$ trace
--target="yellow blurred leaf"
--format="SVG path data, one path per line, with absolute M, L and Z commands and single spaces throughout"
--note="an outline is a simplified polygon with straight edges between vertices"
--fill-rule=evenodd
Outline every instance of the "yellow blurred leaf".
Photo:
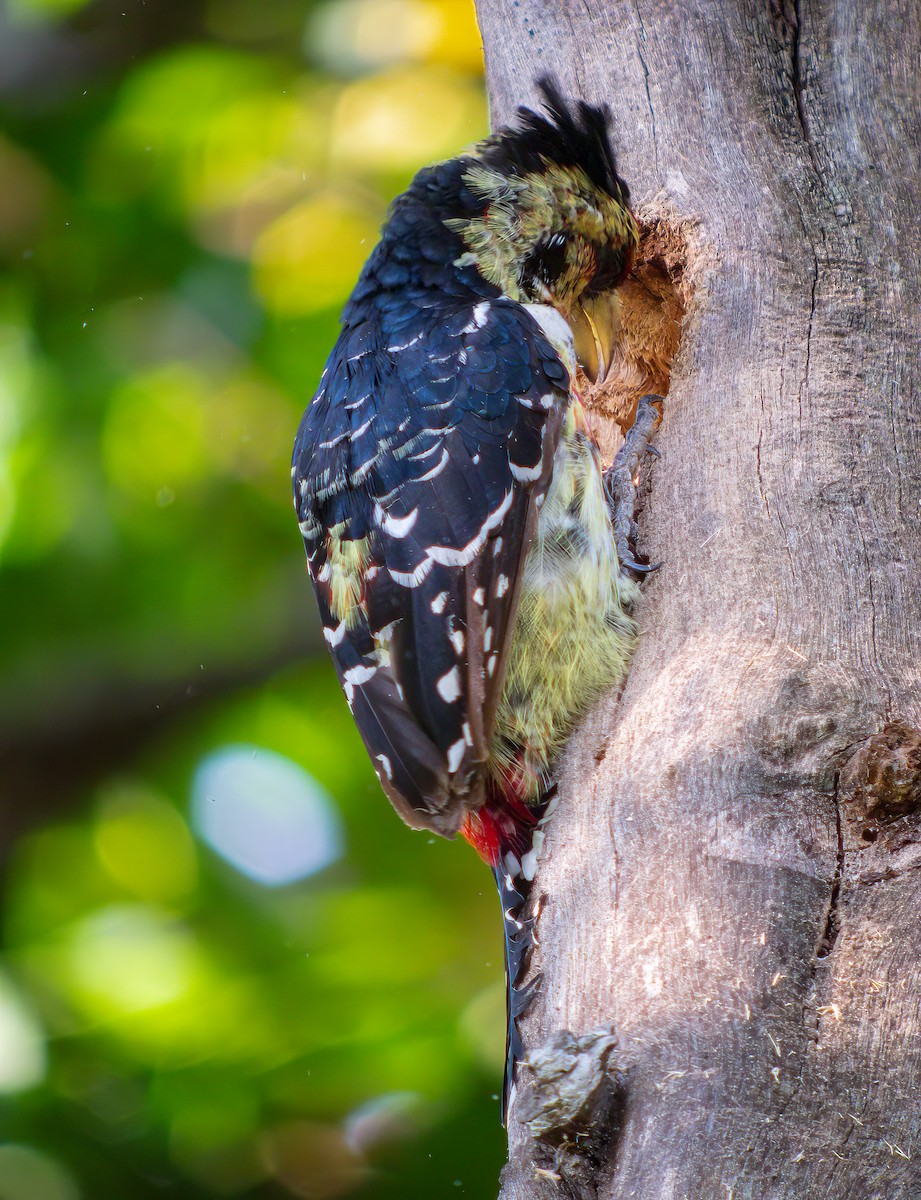
M 482 88 L 468 76 L 445 67 L 409 66 L 396 68 L 355 82 L 344 89 L 335 110 L 331 139 L 331 157 L 341 167 L 358 173 L 369 170 L 388 171 L 414 169 L 454 154 L 487 132 L 487 114 Z
M 478 72 L 483 72 L 483 45 L 477 22 L 473 0 L 430 0 L 430 6 L 438 17 L 437 34 L 429 48 L 429 58 L 433 61 L 443 62 Z
M 295 207 L 271 224 L 258 239 L 252 256 L 257 290 L 274 313 L 287 316 L 309 314 L 343 302 L 354 285 L 361 267 L 377 240 L 379 223 L 368 210 L 333 192 L 318 194 Z
M 482 71 L 482 47 L 472 0 L 334 0 L 318 9 L 309 27 L 310 45 L 323 60 L 342 70 L 364 70 L 405 62 L 441 63 L 476 72 Z

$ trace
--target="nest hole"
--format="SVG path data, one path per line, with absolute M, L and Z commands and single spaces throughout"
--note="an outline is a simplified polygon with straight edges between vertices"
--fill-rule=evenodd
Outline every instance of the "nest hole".
M 632 424 L 639 399 L 648 393 L 665 397 L 670 389 L 672 366 L 679 349 L 684 321 L 691 304 L 694 288 L 690 269 L 691 243 L 689 224 L 676 216 L 665 214 L 648 206 L 635 213 L 640 227 L 640 242 L 633 270 L 619 289 L 621 308 L 617 353 L 603 383 L 596 386 L 583 379 L 586 408 L 597 420 L 593 421 L 605 458 L 612 457 L 621 436 Z

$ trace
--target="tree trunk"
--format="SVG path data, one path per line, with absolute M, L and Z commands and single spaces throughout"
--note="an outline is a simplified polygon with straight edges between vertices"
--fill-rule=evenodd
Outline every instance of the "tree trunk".
M 547 895 L 538 925 L 541 986 L 523 1028 L 532 1055 L 559 1031 L 612 1030 L 618 1042 L 581 1043 L 569 1058 L 588 1076 L 606 1064 L 605 1086 L 568 1104 L 545 1069 L 521 1069 L 503 1200 L 565 1196 L 649 1200 L 895 1200 L 921 1197 L 921 367 L 920 6 L 799 0 L 478 0 L 495 124 L 507 123 L 518 103 L 535 101 L 534 79 L 552 72 L 566 92 L 611 105 L 620 165 L 639 210 L 689 234 L 685 277 L 694 285 L 641 521 L 640 549 L 666 565 L 644 585 L 640 645 L 624 693 L 601 704 L 575 736 L 560 767 L 560 798 L 536 886 Z

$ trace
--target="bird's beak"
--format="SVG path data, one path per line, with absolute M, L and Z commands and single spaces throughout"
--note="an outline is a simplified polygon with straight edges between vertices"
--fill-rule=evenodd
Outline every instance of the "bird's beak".
M 614 290 L 589 299 L 584 298 L 574 305 L 569 322 L 573 332 L 576 357 L 587 377 L 594 383 L 603 384 L 610 369 L 620 322 L 620 300 Z

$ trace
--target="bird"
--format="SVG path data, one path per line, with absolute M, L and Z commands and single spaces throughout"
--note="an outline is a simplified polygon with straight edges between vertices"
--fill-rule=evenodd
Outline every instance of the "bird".
M 383 790 L 407 825 L 470 842 L 496 876 L 504 915 L 509 1033 L 502 1112 L 506 1120 L 521 1043 L 516 1023 L 531 995 L 522 985 L 533 937 L 526 907 L 552 802 L 552 768 L 576 723 L 602 693 L 623 681 L 636 641 L 637 582 L 650 567 L 635 554 L 634 475 L 658 415 L 654 397 L 643 397 L 614 465 L 606 472 L 580 396 L 579 379 L 602 381 L 616 353 L 620 287 L 634 263 L 640 233 L 612 150 L 608 107 L 565 99 L 553 79 L 540 79 L 541 108 L 520 107 L 513 122 L 456 157 L 422 169 L 396 201 L 341 316 L 341 330 L 296 436 L 292 464 L 295 508 L 327 645 L 350 709 Z

